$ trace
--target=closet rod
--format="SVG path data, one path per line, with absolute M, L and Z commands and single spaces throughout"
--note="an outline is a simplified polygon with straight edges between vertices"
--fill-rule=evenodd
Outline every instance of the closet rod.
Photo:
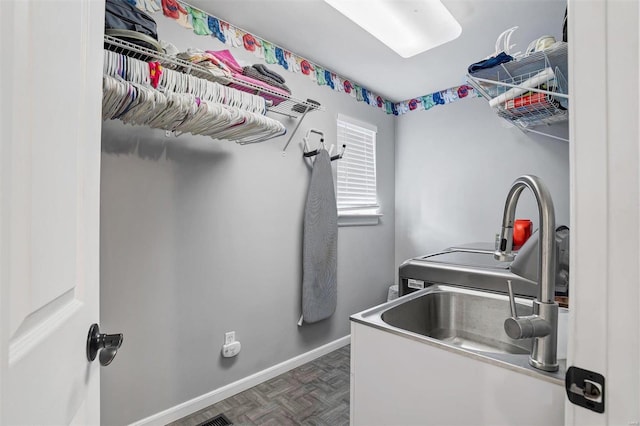
M 523 130 L 526 132 L 529 132 L 537 134 L 548 137 L 553 139 L 560 140 L 565 142 L 569 142 L 569 139 L 554 135 L 538 131 L 537 130 L 524 128 Z

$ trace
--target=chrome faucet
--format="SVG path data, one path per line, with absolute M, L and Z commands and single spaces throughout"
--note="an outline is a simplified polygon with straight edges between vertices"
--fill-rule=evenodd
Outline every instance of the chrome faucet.
M 509 281 L 508 286 L 511 310 L 511 317 L 506 319 L 504 325 L 505 332 L 513 339 L 534 338 L 532 350 L 529 359 L 529 364 L 535 368 L 546 371 L 558 371 L 557 351 L 558 305 L 555 301 L 555 272 L 556 266 L 555 219 L 554 208 L 551 196 L 547 188 L 538 177 L 530 175 L 523 175 L 514 181 L 506 199 L 499 248 L 495 253 L 495 259 L 502 261 L 511 261 L 515 257 L 512 251 L 512 242 L 515 211 L 520 195 L 525 188 L 529 188 L 535 196 L 537 202 L 539 214 L 539 254 L 538 277 L 538 297 L 533 302 L 533 314 L 529 316 L 518 317 L 516 312 L 514 295 Z

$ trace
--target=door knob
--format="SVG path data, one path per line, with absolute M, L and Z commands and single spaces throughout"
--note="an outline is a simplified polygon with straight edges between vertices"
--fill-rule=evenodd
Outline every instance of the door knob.
M 118 350 L 121 346 L 123 341 L 123 334 L 105 334 L 101 333 L 98 324 L 92 324 L 88 333 L 86 349 L 87 358 L 90 362 L 94 360 L 99 351 L 99 361 L 102 366 L 107 366 L 112 362 L 116 355 Z

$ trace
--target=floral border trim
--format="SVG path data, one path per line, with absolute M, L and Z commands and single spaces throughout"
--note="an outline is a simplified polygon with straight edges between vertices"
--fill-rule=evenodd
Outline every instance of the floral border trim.
M 399 115 L 416 110 L 427 110 L 436 105 L 443 105 L 466 97 L 475 92 L 472 87 L 463 85 L 397 103 L 385 99 L 371 91 L 325 68 L 276 45 L 192 6 L 183 0 L 125 0 L 146 12 L 154 14 L 161 11 L 165 16 L 176 20 L 178 24 L 193 31 L 196 35 L 210 36 L 229 46 L 236 48 L 243 48 L 269 64 L 277 64 L 289 72 L 301 73 L 319 85 L 327 86 L 333 90 L 347 94 L 358 101 L 381 109 L 388 114 Z
M 396 106 L 397 115 L 401 115 L 411 111 L 419 111 L 428 110 L 437 105 L 443 105 L 465 98 L 479 97 L 481 96 L 472 86 L 466 85 L 462 85 L 447 89 L 397 103 Z

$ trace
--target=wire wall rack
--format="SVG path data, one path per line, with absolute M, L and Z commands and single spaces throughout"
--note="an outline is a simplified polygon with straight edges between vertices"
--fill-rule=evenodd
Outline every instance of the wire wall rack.
M 567 71 L 567 44 L 560 42 L 551 48 L 543 51 L 533 53 L 526 57 L 490 68 L 477 71 L 472 74 L 467 74 L 467 80 L 489 103 L 495 110 L 497 115 L 512 123 L 524 131 L 541 134 L 556 139 L 566 141 L 568 139 L 534 129 L 536 126 L 549 125 L 568 120 L 568 111 L 569 97 L 567 80 L 565 76 Z
M 559 68 L 556 68 L 551 79 L 540 85 L 540 91 L 532 91 L 528 90 L 524 93 L 511 96 L 505 96 L 505 100 L 499 103 L 496 107 L 498 115 L 524 128 L 534 127 L 543 124 L 550 124 L 568 120 L 568 100 L 557 95 L 566 93 L 567 82 Z M 549 68 L 514 77 L 501 82 L 509 84 L 509 86 L 497 86 L 497 97 L 507 95 L 509 91 L 515 89 L 515 93 L 520 92 L 522 86 L 527 87 L 526 82 L 534 80 Z
M 269 98 L 278 98 L 282 100 L 275 106 L 272 101 L 268 101 L 267 112 L 275 113 L 299 120 L 296 130 L 306 113 L 314 111 L 324 111 L 323 107 L 318 103 L 308 100 L 303 100 L 290 96 L 285 96 L 281 93 L 242 80 L 227 76 L 219 76 L 206 67 L 129 42 L 125 40 L 106 35 L 104 35 L 104 45 L 105 49 L 147 62 L 154 61 L 158 62 L 164 67 L 225 85 L 232 84 L 246 88 L 250 93 Z

